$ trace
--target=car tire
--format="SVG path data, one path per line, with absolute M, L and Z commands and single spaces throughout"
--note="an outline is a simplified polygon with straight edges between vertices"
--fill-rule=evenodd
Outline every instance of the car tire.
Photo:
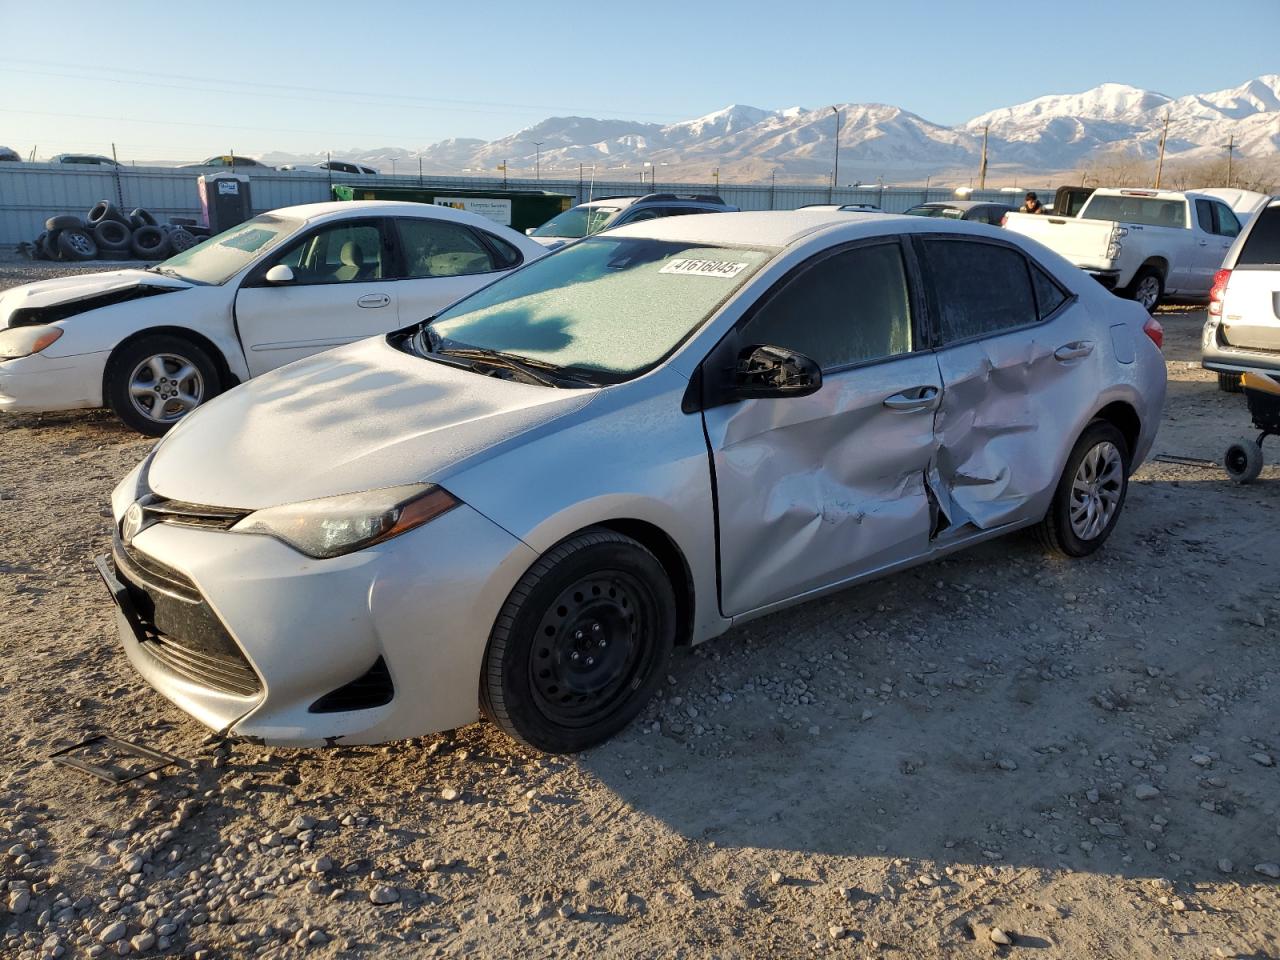
M 1164 292 L 1164 279 L 1160 271 L 1152 267 L 1143 267 L 1137 272 L 1126 291 L 1128 298 L 1137 302 L 1151 313 L 1158 307 L 1163 298 Z
M 61 215 L 48 218 L 45 222 L 46 230 L 51 232 L 66 229 L 82 229 L 86 226 L 81 218 L 70 215 Z
M 1228 393 L 1239 393 L 1243 392 L 1241 380 L 1241 375 L 1237 373 L 1220 373 L 1217 374 L 1218 380 L 1218 387 L 1220 391 Z
M 167 235 L 173 253 L 181 253 L 199 244 L 202 240 L 183 227 L 176 227 L 168 231 Z
M 131 249 L 136 257 L 146 260 L 162 260 L 169 255 L 171 247 L 168 235 L 159 227 L 154 225 L 143 225 L 134 230 L 131 239 Z
M 101 220 L 94 225 L 93 236 L 102 252 L 131 254 L 131 246 L 132 232 L 129 227 L 117 220 Z
M 1087 556 L 1101 547 L 1110 536 L 1121 513 L 1127 493 L 1130 451 L 1123 435 L 1112 423 L 1095 419 L 1081 434 L 1068 457 L 1049 509 L 1037 529 L 1039 539 L 1046 548 L 1061 555 L 1074 558 Z
M 142 337 L 118 347 L 107 363 L 104 379 L 104 400 L 120 420 L 133 429 L 148 436 L 161 436 L 193 409 L 221 392 L 221 381 L 216 364 L 206 349 L 179 335 L 155 334 Z M 193 397 L 193 402 L 183 404 L 178 397 Z M 174 378 L 176 385 L 170 389 L 169 378 Z M 159 374 L 162 369 L 168 378 Z
M 498 615 L 488 641 L 480 681 L 480 705 L 485 716 L 512 739 L 549 753 L 577 752 L 600 743 L 622 730 L 643 709 L 663 676 L 675 642 L 676 604 L 673 588 L 659 560 L 635 539 L 595 526 L 562 541 L 539 558 L 514 587 Z
M 62 230 L 50 230 L 42 235 L 41 245 L 46 259 L 55 261 L 63 259 L 57 244 L 57 239 Z
M 134 208 L 130 213 L 128 219 L 129 223 L 135 230 L 144 226 L 157 226 L 157 220 L 150 212 L 143 208 Z
M 106 199 L 100 201 L 91 208 L 87 216 L 87 223 L 92 226 L 108 221 L 121 223 L 126 226 L 130 226 L 130 219 L 122 214 L 115 204 Z
M 1245 438 L 1232 443 L 1224 453 L 1223 464 L 1229 478 L 1239 484 L 1248 484 L 1257 479 L 1264 464 L 1264 456 L 1261 446 L 1252 440 Z
M 62 259 L 70 261 L 85 261 L 94 259 L 98 256 L 99 250 L 98 246 L 92 235 L 86 230 L 79 228 L 59 230 L 56 242 Z
M 48 235 L 48 231 L 43 231 L 35 239 L 33 243 L 33 255 L 36 260 L 46 260 L 50 259 L 49 255 L 46 249 L 45 244 Z

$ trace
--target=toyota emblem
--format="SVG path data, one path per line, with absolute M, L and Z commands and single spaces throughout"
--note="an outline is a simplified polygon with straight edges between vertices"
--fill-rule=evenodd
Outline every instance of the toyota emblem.
M 136 502 L 131 504 L 124 515 L 121 525 L 121 534 L 123 542 L 126 546 L 131 544 L 134 538 L 141 530 L 144 520 L 144 513 L 140 504 Z

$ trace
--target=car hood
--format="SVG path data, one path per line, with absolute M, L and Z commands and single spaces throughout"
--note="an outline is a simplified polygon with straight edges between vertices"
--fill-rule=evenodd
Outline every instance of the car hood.
M 420 481 L 436 481 L 461 462 L 587 405 L 598 392 L 592 389 L 560 389 L 494 378 L 404 353 L 381 338 L 372 338 L 301 360 L 249 381 L 195 411 L 166 436 L 153 455 L 146 480 L 152 491 L 164 497 L 213 506 L 252 509 Z
M 193 284 L 180 279 L 138 269 L 121 270 L 56 278 L 23 285 L 0 293 L 0 329 L 7 328 L 15 311 L 64 306 L 81 303 L 86 311 L 101 305 L 94 302 L 100 299 L 108 303 L 118 302 L 120 296 L 134 290 L 147 292 L 189 289 Z M 59 319 L 67 316 L 62 310 Z

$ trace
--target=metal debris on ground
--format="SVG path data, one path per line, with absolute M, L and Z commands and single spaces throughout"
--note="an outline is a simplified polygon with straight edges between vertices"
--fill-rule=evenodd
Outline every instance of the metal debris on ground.
M 1213 460 L 1171 454 L 1161 453 L 1152 458 L 1156 461 L 1173 464 L 1202 467 L 1207 468 L 1216 468 L 1221 467 L 1219 463 Z
M 50 754 L 49 759 L 56 763 L 71 767 L 116 785 L 123 784 L 173 765 L 185 766 L 179 758 L 140 744 L 103 734 L 99 734 Z M 72 756 L 78 752 L 90 756 L 99 762 L 92 762 L 79 756 Z

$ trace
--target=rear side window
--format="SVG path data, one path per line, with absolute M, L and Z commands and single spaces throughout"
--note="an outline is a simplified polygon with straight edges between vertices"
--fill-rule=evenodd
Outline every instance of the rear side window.
M 1216 233 L 1213 219 L 1212 205 L 1209 201 L 1201 199 L 1196 199 L 1195 204 L 1198 224 L 1203 231 L 1207 233 Z
M 1239 254 L 1236 266 L 1261 265 L 1280 266 L 1280 206 L 1272 205 L 1259 212 Z
M 1032 280 L 1037 303 L 1039 319 L 1043 320 L 1056 311 L 1070 296 L 1042 269 L 1035 264 L 1031 264 Z
M 463 225 L 423 218 L 397 220 L 407 278 L 435 278 L 470 275 L 489 272 L 495 269 L 491 254 L 478 237 Z
M 935 313 L 939 320 L 943 340 L 948 343 L 994 334 L 1035 323 L 1039 317 L 1027 260 L 1020 252 L 1005 246 L 975 241 L 927 238 L 923 241 L 927 273 L 932 285 Z
M 519 251 L 512 245 L 506 241 L 490 233 L 485 232 L 486 238 L 498 253 L 495 269 L 511 269 L 520 264 L 523 258 Z
M 1240 224 L 1232 209 L 1222 202 L 1214 201 L 1217 223 L 1216 233 L 1229 237 L 1236 237 L 1240 231 Z
M 826 370 L 909 352 L 912 348 L 912 325 L 905 271 L 900 246 L 893 242 L 851 249 L 827 257 L 790 279 L 752 318 L 743 330 L 744 343 L 782 346 L 808 356 Z

